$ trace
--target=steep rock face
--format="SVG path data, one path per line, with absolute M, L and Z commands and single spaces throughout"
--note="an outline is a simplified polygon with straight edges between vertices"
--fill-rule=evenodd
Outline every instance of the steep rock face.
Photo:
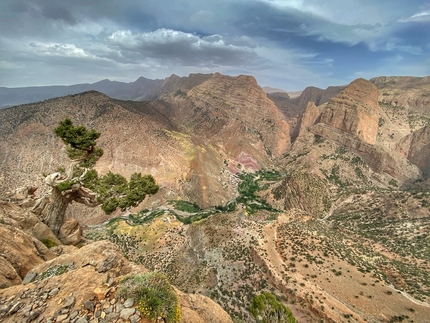
M 306 107 L 304 112 L 300 118 L 300 124 L 297 131 L 298 135 L 303 129 L 306 129 L 310 127 L 319 122 L 322 110 L 321 108 L 315 107 L 317 106 L 313 102 L 309 102 Z
M 331 86 L 324 90 L 316 87 L 307 87 L 299 96 L 292 98 L 286 93 L 275 93 L 267 95 L 270 100 L 272 100 L 285 117 L 290 127 L 291 142 L 295 140 L 303 128 L 302 123 L 303 115 L 311 101 L 315 106 L 319 106 L 327 102 L 345 88 L 345 86 Z M 304 121 L 307 127 L 311 125 L 306 119 L 310 115 L 306 115 Z
M 310 86 L 303 91 L 300 96 L 293 100 L 292 101 L 302 109 L 310 102 L 314 102 L 316 106 L 322 105 L 327 102 L 345 88 L 345 86 L 331 86 L 324 90 L 316 87 Z
M 398 179 L 405 181 L 409 180 L 413 181 L 420 178 L 420 172 L 418 168 L 407 161 L 407 159 L 396 153 L 382 146 L 372 145 L 365 142 L 352 135 L 343 132 L 330 126 L 320 123 L 313 126 L 310 131 L 315 134 L 334 141 L 343 146 L 351 149 L 359 154 L 363 159 L 375 172 L 380 173 L 385 172 Z
M 420 112 L 429 115 L 430 113 L 428 108 L 430 105 L 430 76 L 422 77 L 396 76 L 390 77 L 381 76 L 383 77 L 377 77 L 370 80 L 379 90 L 379 101 L 393 106 L 397 106 L 411 108 L 416 112 Z
M 424 127 L 415 131 L 411 134 L 403 138 L 400 142 L 398 146 L 398 151 L 403 154 L 406 158 L 414 164 L 418 166 L 422 172 L 425 179 L 430 178 L 430 124 Z
M 363 79 L 357 79 L 348 85 L 348 87 L 335 97 L 330 100 L 322 113 L 320 122 L 330 125 L 342 131 L 356 136 L 365 142 L 371 144 L 375 144 L 378 131 L 379 110 L 378 99 L 378 89 L 371 83 Z
M 243 75 L 236 77 L 225 76 L 218 73 L 211 78 L 190 90 L 187 94 L 193 110 L 185 110 L 186 114 L 182 115 L 176 114 L 177 118 L 181 120 L 188 127 L 192 127 L 194 133 L 198 136 L 222 143 L 229 154 L 235 157 L 242 151 L 252 155 L 256 154 L 271 157 L 276 157 L 287 151 L 290 145 L 289 125 L 273 103 L 259 86 L 253 77 Z
M 267 96 L 270 100 L 274 102 L 277 107 L 285 117 L 289 125 L 290 129 L 291 140 L 293 141 L 297 136 L 298 132 L 298 128 L 300 116 L 303 111 L 303 107 L 300 106 L 293 102 L 294 100 L 289 97 L 288 93 L 283 93 L 275 92 L 277 93 L 267 94 Z
M 165 79 L 162 86 L 144 97 L 145 100 L 153 100 L 165 94 L 171 93 L 175 93 L 180 94 L 188 91 L 192 88 L 202 83 L 213 76 L 213 74 L 191 74 L 187 77 L 180 77 L 174 74 L 169 77 Z

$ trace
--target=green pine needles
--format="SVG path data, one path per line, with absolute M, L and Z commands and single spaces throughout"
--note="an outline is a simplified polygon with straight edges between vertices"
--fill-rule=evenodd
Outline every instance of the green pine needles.
M 134 207 L 144 200 L 147 194 L 155 194 L 159 188 L 154 179 L 151 175 L 142 175 L 139 173 L 133 173 L 129 182 L 124 176 L 110 172 L 102 176 L 98 176 L 97 172 L 93 168 L 97 162 L 103 155 L 103 150 L 97 146 L 97 140 L 101 134 L 92 129 L 89 130 L 82 126 L 75 126 L 70 119 L 66 119 L 60 122 L 58 127 L 54 130 L 56 135 L 61 138 L 65 145 L 67 145 L 67 153 L 72 162 L 69 171 L 68 178 L 57 184 L 57 189 L 62 192 L 69 190 L 76 184 L 81 185 L 97 194 L 97 201 L 108 215 L 118 208 L 124 210 L 129 207 Z M 60 173 L 66 173 L 65 168 L 60 168 Z

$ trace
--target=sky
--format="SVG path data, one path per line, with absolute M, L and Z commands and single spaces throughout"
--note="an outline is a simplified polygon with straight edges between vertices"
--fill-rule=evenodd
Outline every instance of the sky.
M 0 0 L 0 86 L 7 87 L 66 85 L 97 82 L 104 79 L 131 82 L 142 76 L 152 79 L 163 79 L 173 74 L 186 77 L 191 73 L 219 73 L 231 75 L 252 74 L 261 86 L 269 86 L 291 91 L 300 90 L 308 86 L 326 87 L 347 84 L 360 76 L 367 79 L 378 76 L 400 75 L 423 76 L 430 75 L 430 0 L 183 0 Z

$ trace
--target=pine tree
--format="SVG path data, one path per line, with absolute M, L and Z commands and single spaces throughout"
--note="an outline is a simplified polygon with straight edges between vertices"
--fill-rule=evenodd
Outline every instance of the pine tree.
M 97 146 L 97 140 L 101 134 L 92 129 L 89 130 L 82 126 L 74 126 L 70 118 L 60 122 L 59 126 L 54 130 L 56 135 L 61 138 L 63 142 L 67 147 L 67 154 L 71 161 L 67 169 L 62 168 L 46 177 L 44 182 L 51 187 L 50 192 L 38 200 L 32 211 L 39 216 L 44 223 L 57 235 L 64 221 L 66 210 L 69 204 L 74 201 L 90 207 L 100 206 L 108 215 L 118 208 L 123 210 L 132 206 L 136 206 L 145 199 L 147 194 L 155 194 L 158 190 L 158 186 L 151 175 L 142 175 L 138 173 L 133 174 L 128 182 L 122 175 L 109 172 L 103 176 L 99 177 L 94 167 L 99 158 L 103 155 L 103 150 Z

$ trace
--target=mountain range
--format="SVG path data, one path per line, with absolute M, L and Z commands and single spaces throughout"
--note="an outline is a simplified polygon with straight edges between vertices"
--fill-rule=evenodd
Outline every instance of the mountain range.
M 6 230 L 12 201 L 22 205 L 13 212 L 25 212 L 25 204 L 14 197 L 16 187 L 40 187 L 44 175 L 51 173 L 68 161 L 60 140 L 52 132 L 60 121 L 70 117 L 76 123 L 101 132 L 99 143 L 105 152 L 95 167 L 101 175 L 111 171 L 129 177 L 135 172 L 153 175 L 160 186 L 159 192 L 125 213 L 119 211 L 108 217 L 98 208 L 88 209 L 76 204 L 69 208 L 67 215 L 83 224 L 87 244 L 91 246 L 90 240 L 111 240 L 127 259 L 156 272 L 163 272 L 176 287 L 191 295 L 199 294 L 212 298 L 237 322 L 254 322 L 248 310 L 252 296 L 262 291 L 270 291 L 279 296 L 300 322 L 397 322 L 404 321 L 425 322 L 430 315 L 430 239 L 430 77 L 378 77 L 370 80 L 358 79 L 345 86 L 333 86 L 323 89 L 308 87 L 298 96 L 291 97 L 285 92 L 266 93 L 252 76 L 241 75 L 236 77 L 217 74 L 192 74 L 187 77 L 172 76 L 164 80 L 139 79 L 132 83 L 102 81 L 94 84 L 66 87 L 77 91 L 98 84 L 89 91 L 0 109 L 0 187 L 4 204 L 0 226 Z M 24 88 L 0 101 L 5 105 L 39 98 L 37 89 Z M 7 257 L 3 258 L 17 274 L 2 275 L 5 286 L 19 284 L 31 268 L 21 269 Z M 61 87 L 40 91 L 51 95 L 66 95 L 66 88 Z M 21 312 L 8 316 L 12 320 Z M 38 275 L 47 268 L 38 268 Z

